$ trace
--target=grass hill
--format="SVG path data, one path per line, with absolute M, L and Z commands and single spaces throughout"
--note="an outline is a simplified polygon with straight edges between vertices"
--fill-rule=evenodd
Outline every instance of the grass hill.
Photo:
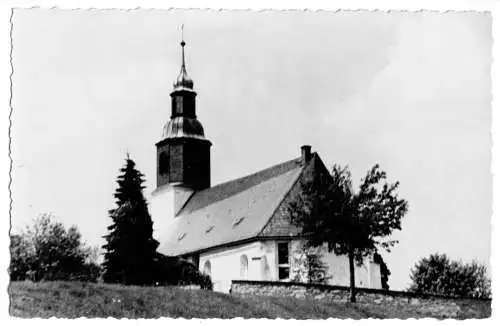
M 370 318 L 401 318 L 444 317 L 421 312 L 417 307 L 392 307 L 379 305 L 331 303 L 301 299 L 278 297 L 264 297 L 242 298 L 210 291 L 182 289 L 178 287 L 144 287 L 68 282 L 45 282 L 41 283 L 21 282 L 12 282 L 8 288 L 11 300 L 10 311 L 11 316 L 26 318 L 40 317 L 45 318 L 53 316 L 63 318 L 91 317 L 144 318 L 170 317 L 195 318 L 271 318 L 298 319 L 351 318 L 355 319 Z M 491 315 L 491 305 L 480 302 L 474 302 L 466 305 L 459 318 L 485 318 Z

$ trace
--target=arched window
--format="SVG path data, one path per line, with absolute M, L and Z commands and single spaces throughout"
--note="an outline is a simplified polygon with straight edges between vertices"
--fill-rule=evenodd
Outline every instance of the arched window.
M 168 173 L 169 167 L 169 161 L 167 153 L 163 152 L 161 152 L 159 158 L 159 171 L 160 175 L 164 175 Z
M 211 265 L 210 261 L 207 260 L 204 264 L 203 273 L 207 275 L 211 276 Z
M 240 275 L 241 279 L 245 280 L 248 279 L 248 258 L 246 255 L 242 255 L 240 258 Z

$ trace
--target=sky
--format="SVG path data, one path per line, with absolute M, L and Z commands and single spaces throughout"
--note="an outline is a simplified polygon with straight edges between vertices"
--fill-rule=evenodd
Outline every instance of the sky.
M 356 185 L 373 164 L 379 163 L 390 181 L 400 181 L 400 196 L 409 201 L 409 211 L 402 222 L 402 230 L 392 234 L 400 242 L 385 258 L 391 271 L 389 283 L 394 290 L 408 286 L 410 269 L 421 258 L 437 252 L 448 254 L 451 258 L 488 263 L 490 254 L 492 202 L 491 149 L 491 16 L 484 13 L 377 12 L 229 11 L 199 10 L 80 10 L 33 9 L 15 11 L 13 19 L 12 178 L 12 228 L 18 233 L 39 214 L 49 212 L 66 225 L 76 225 L 90 245 L 102 245 L 110 219 L 106 211 L 114 206 L 115 180 L 128 152 L 146 178 L 145 194 L 149 199 L 155 185 L 156 144 L 170 115 L 170 91 L 180 68 L 180 25 L 185 24 L 187 68 L 197 91 L 197 114 L 212 144 L 212 184 L 224 182 L 299 156 L 301 144 L 310 144 L 329 168 L 334 164 L 349 165 Z

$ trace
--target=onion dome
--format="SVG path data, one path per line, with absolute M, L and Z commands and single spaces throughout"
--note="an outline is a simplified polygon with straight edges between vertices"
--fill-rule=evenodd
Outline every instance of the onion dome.
M 191 118 L 179 116 L 170 120 L 165 126 L 163 130 L 163 139 L 182 138 L 186 138 L 205 139 L 203 127 L 201 123 L 195 118 Z
M 182 40 L 180 44 L 182 48 L 182 63 L 180 72 L 175 83 L 174 84 L 174 91 L 184 89 L 193 90 L 194 83 L 192 79 L 188 76 L 186 69 L 185 60 L 184 48 L 186 44 L 184 40 Z

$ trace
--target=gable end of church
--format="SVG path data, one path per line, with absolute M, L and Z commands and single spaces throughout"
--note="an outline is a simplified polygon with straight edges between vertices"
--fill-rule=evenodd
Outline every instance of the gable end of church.
M 295 182 L 276 209 L 265 226 L 258 235 L 258 237 L 296 237 L 300 235 L 300 229 L 291 222 L 288 210 L 291 203 L 298 200 L 300 192 L 302 191 L 302 184 L 312 177 L 319 177 L 321 178 L 330 176 L 328 170 L 317 153 L 313 153 L 310 160 L 303 169 L 301 173 Z

